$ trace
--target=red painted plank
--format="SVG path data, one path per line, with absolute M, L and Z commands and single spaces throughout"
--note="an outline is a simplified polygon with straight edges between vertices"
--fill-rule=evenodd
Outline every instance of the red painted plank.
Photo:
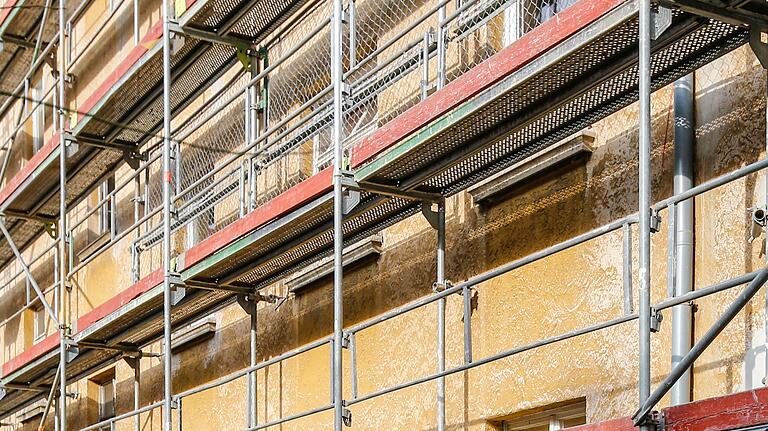
M 352 166 L 356 167 L 369 160 L 374 156 L 417 131 L 491 86 L 581 30 L 626 0 L 581 0 L 531 31 L 501 51 L 472 69 L 377 130 L 359 144 L 352 153 Z
M 154 44 L 159 42 L 162 36 L 163 26 L 162 21 L 155 24 L 142 39 L 140 44 L 136 45 L 105 79 L 92 94 L 88 96 L 78 110 L 78 116 L 77 120 L 79 123 L 82 119 L 115 85 L 142 57 L 145 53 L 149 51 Z
M 12 372 L 20 368 L 35 359 L 56 348 L 59 344 L 59 334 L 53 334 L 34 344 L 31 347 L 2 365 L 3 376 L 7 375 Z
M 365 139 L 354 148 L 352 165 L 356 167 L 370 159 L 492 85 L 590 24 L 626 0 L 581 0 L 524 36 L 417 105 L 397 117 Z M 331 190 L 331 169 L 329 168 L 292 188 L 265 205 L 220 231 L 196 247 L 187 251 L 185 255 L 185 268 L 189 267 L 254 229 L 297 208 L 310 199 Z
M 3 8 L 0 12 L 0 26 L 3 24 L 8 16 L 13 10 L 17 2 L 17 0 L 7 0 L 3 6 Z
M 82 329 L 87 327 L 116 310 L 141 294 L 162 283 L 162 270 L 157 270 L 122 292 L 79 318 L 77 327 Z M 35 344 L 29 349 L 23 352 L 15 357 L 7 363 L 3 365 L 3 375 L 6 375 L 18 369 L 25 364 L 34 360 L 57 347 L 59 336 L 54 334 Z
M 59 137 L 59 133 L 55 133 L 50 142 L 45 145 L 30 159 L 27 162 L 0 191 L 0 204 L 3 204 L 8 197 L 14 193 L 33 172 L 58 146 L 60 141 Z
M 707 399 L 684 405 L 672 407 L 663 410 L 668 431 L 723 431 L 743 427 L 768 423 L 768 388 L 761 388 L 756 390 L 741 392 L 730 395 Z
M 290 212 L 331 189 L 333 168 L 329 167 L 298 184 L 265 204 L 257 208 L 245 217 L 236 221 L 185 252 L 184 264 L 186 269 L 217 251 L 223 247 L 253 230 L 273 220 Z M 176 268 L 180 270 L 185 268 Z
M 163 274 L 162 270 L 156 270 L 136 283 L 80 317 L 77 322 L 77 326 L 81 331 L 110 314 L 137 297 L 162 283 Z M 59 346 L 59 334 L 54 334 L 47 337 L 13 358 L 3 365 L 2 372 L 4 376 L 17 370 L 30 362 L 51 351 Z
M 134 47 L 118 65 L 83 103 L 79 108 L 78 117 L 78 123 L 109 91 L 141 58 L 148 51 L 162 38 L 163 30 L 163 22 L 160 21 L 151 27 L 147 34 L 143 37 L 138 45 Z M 187 9 L 198 0 L 186 0 Z
M 683 405 L 662 409 L 665 419 L 665 431 L 723 431 L 757 425 L 768 424 L 768 387 L 759 389 L 706 399 Z M 568 431 L 636 431 L 629 416 L 597 423 L 568 428 Z
M 140 295 L 161 284 L 163 280 L 163 271 L 158 269 L 148 275 L 110 299 L 81 316 L 78 320 L 77 328 L 81 331 L 86 328 L 115 311 Z

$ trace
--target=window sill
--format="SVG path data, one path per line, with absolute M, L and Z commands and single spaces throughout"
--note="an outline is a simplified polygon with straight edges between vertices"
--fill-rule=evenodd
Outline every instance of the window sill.
M 593 150 L 592 146 L 595 139 L 594 133 L 588 130 L 584 130 L 558 142 L 540 152 L 520 161 L 474 186 L 469 188 L 468 192 L 472 197 L 475 203 L 479 204 L 498 199 L 509 193 L 513 189 L 543 175 L 569 161 L 573 161 L 579 157 L 588 158 Z
M 182 328 L 172 335 L 171 345 L 171 349 L 175 352 L 191 346 L 200 342 L 214 335 L 216 331 L 216 322 L 214 318 L 209 318 L 191 324 Z
M 92 241 L 82 250 L 77 254 L 78 260 L 82 261 L 86 259 L 91 255 L 95 253 L 101 249 L 109 243 L 110 237 L 110 232 L 104 232 L 98 236 Z
M 43 405 L 38 405 L 29 408 L 21 413 L 19 417 L 19 422 L 23 424 L 27 424 L 40 419 L 43 415 L 44 407 Z
M 297 293 L 313 283 L 329 275 L 333 272 L 333 256 L 328 256 L 292 274 L 286 279 L 285 283 L 291 293 Z M 369 257 L 373 256 L 377 256 L 381 254 L 382 238 L 380 234 L 376 234 L 349 246 L 343 250 L 342 259 L 342 265 L 345 267 Z

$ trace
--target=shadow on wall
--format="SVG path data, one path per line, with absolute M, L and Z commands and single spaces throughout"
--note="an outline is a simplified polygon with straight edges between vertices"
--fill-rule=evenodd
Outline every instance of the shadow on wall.
M 508 200 L 486 209 L 475 207 L 465 192 L 449 199 L 447 225 L 448 251 L 447 274 L 449 279 L 458 281 L 635 212 L 637 208 L 637 151 L 636 104 L 594 125 L 598 135 L 598 147 L 587 165 L 558 171 L 516 191 Z M 435 269 L 435 233 L 419 215 L 385 230 L 385 250 L 376 262 L 345 272 L 345 323 L 351 325 L 430 293 Z M 697 106 L 709 106 L 707 118 L 699 118 L 696 175 L 696 182 L 700 183 L 758 159 L 763 149 L 760 130 L 764 105 L 761 92 L 753 89 L 746 97 L 734 100 L 731 95 L 762 71 L 754 69 L 720 82 L 715 90 L 705 88 L 697 93 Z M 272 307 L 262 309 L 259 318 L 259 360 L 264 360 L 308 343 L 330 333 L 332 328 L 332 281 L 326 278 L 274 311 Z M 194 387 L 247 366 L 249 318 L 242 318 L 219 329 L 212 340 L 183 352 L 176 360 L 195 367 L 179 367 L 174 377 L 174 391 L 180 391 Z M 653 201 L 662 199 L 672 194 L 673 124 L 671 90 L 667 88 L 656 93 L 654 101 L 652 165 L 653 173 Z M 143 403 L 159 399 L 162 377 L 162 364 L 156 363 L 145 371 L 142 379 L 151 389 Z M 744 353 L 699 364 L 696 369 L 726 369 L 729 374 L 738 374 Z M 743 246 L 743 256 L 733 256 L 744 263 L 744 272 L 753 270 L 752 247 Z M 745 208 L 751 206 L 756 182 L 752 177 L 744 182 Z M 751 324 L 743 333 L 745 345 L 751 345 Z M 408 241 L 388 241 L 391 237 L 405 234 Z M 748 216 L 745 210 L 736 216 L 746 225 Z M 728 380 L 731 391 L 738 383 L 732 376 Z

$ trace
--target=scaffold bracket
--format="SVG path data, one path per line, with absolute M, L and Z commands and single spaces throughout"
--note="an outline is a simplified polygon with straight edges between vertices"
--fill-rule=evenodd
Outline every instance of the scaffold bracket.
M 131 168 L 135 170 L 139 169 L 141 162 L 145 162 L 148 161 L 148 154 L 145 152 L 141 152 L 136 149 L 123 149 L 123 159 Z
M 361 195 L 359 191 L 355 190 L 346 190 L 343 196 L 342 211 L 344 215 L 350 214 L 355 207 L 360 203 L 361 199 Z
M 273 304 L 278 304 L 277 308 L 288 298 L 272 294 L 263 295 L 257 292 L 252 289 L 248 289 L 248 291 L 238 293 L 237 298 L 238 305 L 248 314 L 250 315 L 253 306 L 259 302 L 263 302 Z M 220 290 L 225 290 L 236 291 L 225 288 Z
M 68 344 L 66 350 L 66 362 L 69 363 L 71 362 L 78 356 L 80 352 L 80 348 L 75 344 Z
M 21 36 L 8 34 L 4 34 L 0 39 L 0 52 L 1 48 L 5 43 L 15 45 L 24 48 L 34 48 L 37 42 Z
M 184 35 L 196 39 L 208 42 L 213 43 L 231 46 L 244 52 L 250 51 L 252 48 L 252 43 L 248 40 L 230 36 L 225 36 L 220 34 L 191 27 L 183 27 L 176 23 L 171 23 L 170 28 L 172 32 L 178 35 Z
M 10 210 L 6 209 L 0 215 L 9 217 L 14 218 L 23 219 L 27 221 L 34 221 L 45 225 L 50 224 L 56 224 L 57 221 L 58 220 L 52 217 L 48 217 L 37 214 L 32 214 L 24 212 Z
M 403 190 L 397 187 L 370 182 L 358 182 L 350 175 L 345 175 L 341 182 L 346 188 L 350 189 L 375 193 L 380 195 L 430 203 L 442 203 L 444 199 L 439 193 L 432 193 L 415 190 Z
M 653 21 L 652 32 L 652 39 L 656 40 L 671 26 L 672 22 L 672 10 L 663 6 L 658 6 L 653 9 L 652 17 Z
M 185 298 L 186 294 L 186 285 L 182 279 L 180 274 L 172 272 L 168 275 L 171 288 L 171 302 L 174 307 Z
M 78 342 L 72 342 L 68 345 L 80 348 L 120 352 L 127 356 L 124 358 L 138 358 L 144 356 L 152 356 L 150 355 L 146 355 L 138 348 L 134 346 L 112 345 L 108 345 L 104 343 L 82 341 Z
M 422 214 L 431 226 L 434 229 L 438 229 L 439 225 L 438 209 L 433 207 L 435 203 L 429 203 L 423 203 L 421 206 L 421 210 Z

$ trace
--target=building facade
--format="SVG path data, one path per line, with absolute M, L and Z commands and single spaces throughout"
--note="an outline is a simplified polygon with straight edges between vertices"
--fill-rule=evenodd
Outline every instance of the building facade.
M 639 374 L 649 365 L 651 389 L 659 387 L 689 346 L 703 340 L 766 267 L 766 72 L 759 59 L 761 2 L 729 4 L 715 17 L 704 6 L 654 5 L 648 139 L 644 141 L 642 67 L 643 0 L 366 0 L 344 1 L 340 22 L 330 0 L 133 0 L 7 0 L 0 12 L 0 136 L 2 144 L 0 311 L 2 356 L 0 422 L 11 429 L 164 429 L 165 383 L 170 383 L 173 430 L 334 429 L 336 406 L 349 429 L 554 431 L 578 426 L 623 429 L 638 407 Z M 761 288 L 692 364 L 689 386 L 673 390 L 686 403 L 760 389 L 766 377 L 766 295 Z M 723 430 L 768 423 L 768 414 L 762 411 L 707 428 Z M 650 361 L 642 361 L 638 323 L 650 311 Z M 334 214 L 341 210 L 343 226 L 340 265 L 334 265 Z M 334 173 L 344 178 L 343 205 L 334 210 Z M 646 191 L 653 207 L 647 228 L 638 212 Z M 694 189 L 689 199 L 678 199 L 686 168 Z M 666 416 L 675 429 L 692 410 L 671 410 Z M 341 335 L 341 369 L 334 369 L 334 336 Z M 334 306 L 343 305 L 343 332 L 334 329 Z M 334 269 L 343 268 L 341 297 L 334 294 Z M 686 119 L 682 106 L 686 81 L 692 95 Z M 656 409 L 682 402 L 665 393 Z M 726 401 L 701 404 L 718 416 Z M 341 384 L 342 407 L 334 398 L 334 384 Z M 643 308 L 646 291 L 653 308 Z M 163 329 L 172 331 L 168 348 Z

